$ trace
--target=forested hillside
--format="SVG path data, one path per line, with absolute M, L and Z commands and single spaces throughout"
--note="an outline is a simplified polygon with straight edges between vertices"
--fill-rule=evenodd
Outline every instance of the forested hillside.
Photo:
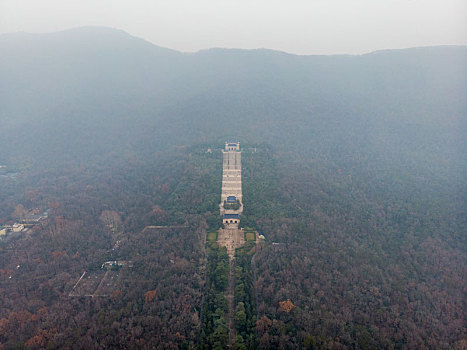
M 203 301 L 212 306 L 223 287 L 206 279 L 206 272 L 216 267 L 205 250 L 206 232 L 218 228 L 222 161 L 219 149 L 228 136 L 237 136 L 242 145 L 244 211 L 241 223 L 265 234 L 252 263 L 241 260 L 237 278 L 250 282 L 255 274 L 256 335 L 249 323 L 235 325 L 253 348 L 402 349 L 464 349 L 467 345 L 466 315 L 467 151 L 467 47 L 433 47 L 383 51 L 357 56 L 297 56 L 275 51 L 212 49 L 188 55 L 156 46 L 122 32 L 104 28 L 81 28 L 52 34 L 13 34 L 0 36 L 0 225 L 11 225 L 32 210 L 48 211 L 48 218 L 26 232 L 0 239 L 0 348 L 114 348 L 192 348 L 226 340 L 215 335 L 215 315 L 203 315 Z M 242 302 L 250 319 L 253 308 L 250 291 L 242 298 L 236 296 L 237 307 Z M 73 288 L 85 270 L 85 287 Z M 115 260 L 123 263 L 107 269 L 102 263 Z
M 14 193 L 4 204 L 4 208 L 18 201 L 28 208 L 50 206 L 50 217 L 23 234 L 0 241 L 0 342 L 6 349 L 19 347 L 36 348 L 96 348 L 100 346 L 108 348 L 174 348 L 194 346 L 198 343 L 200 332 L 200 316 L 205 279 L 205 262 L 204 243 L 211 210 L 217 209 L 217 199 L 203 201 L 203 207 L 194 207 L 200 197 L 205 199 L 214 191 L 219 191 L 221 163 L 217 155 L 200 152 L 201 146 L 197 144 L 195 152 L 173 150 L 142 163 L 134 161 L 117 169 L 91 167 L 70 173 L 57 170 L 48 172 L 47 177 L 39 181 L 31 176 L 17 181 L 2 181 L 2 187 Z M 125 266 L 113 266 L 109 271 L 102 268 L 104 261 L 125 261 Z M 77 288 L 73 288 L 84 270 L 91 279 Z M 105 282 L 102 278 L 105 271 L 111 276 Z M 3 220 L 15 217 L 8 215 Z
M 327 172 L 319 158 L 300 166 L 280 157 L 276 162 L 270 152 L 260 152 L 244 158 L 244 167 L 251 172 L 251 177 L 245 186 L 245 192 L 252 196 L 245 199 L 249 224 L 251 218 L 267 238 L 256 258 L 258 273 L 257 287 L 260 319 L 258 323 L 259 348 L 330 348 L 463 348 L 466 331 L 464 320 L 466 220 L 463 204 L 466 199 L 453 191 L 451 198 L 445 194 L 431 192 L 439 183 L 424 187 L 426 194 L 413 187 L 409 178 L 400 178 L 394 173 L 392 182 L 382 188 L 379 175 L 367 176 L 368 169 L 347 169 L 342 166 Z M 294 305 L 289 311 L 282 305 L 289 300 Z M 264 178 L 265 173 L 273 175 Z
M 0 105 L 0 128 L 8 137 L 1 137 L 2 161 L 25 154 L 49 163 L 44 155 L 54 154 L 53 159 L 66 159 L 74 162 L 104 154 L 106 161 L 133 153 L 144 155 L 170 145 L 215 139 L 221 141 L 230 133 L 225 122 L 246 140 L 267 141 L 293 151 L 311 146 L 319 153 L 327 152 L 330 147 L 341 147 L 353 151 L 368 143 L 387 158 L 387 147 L 406 143 L 411 153 L 422 139 L 446 158 L 447 165 L 451 165 L 449 152 L 459 151 L 466 107 L 465 94 L 467 83 L 465 64 L 467 47 L 438 47 L 385 51 L 359 56 L 298 56 L 267 50 L 236 50 L 216 49 L 187 54 L 160 48 L 120 31 L 90 27 L 49 34 L 13 34 L 0 36 Z

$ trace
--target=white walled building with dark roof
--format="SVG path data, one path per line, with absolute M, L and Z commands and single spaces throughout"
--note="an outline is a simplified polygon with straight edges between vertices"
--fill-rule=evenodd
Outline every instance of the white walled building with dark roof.
M 239 214 L 223 214 L 222 216 L 222 220 L 224 224 L 239 224 L 241 215 Z

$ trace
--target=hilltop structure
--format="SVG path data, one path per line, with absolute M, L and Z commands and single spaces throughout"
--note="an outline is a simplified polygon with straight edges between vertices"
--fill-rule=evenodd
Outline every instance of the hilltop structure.
M 229 140 L 225 142 L 225 149 L 222 150 L 223 156 L 223 168 L 222 183 L 221 202 L 219 206 L 222 223 L 224 227 L 219 229 L 217 243 L 221 246 L 226 246 L 230 259 L 234 259 L 235 249 L 241 247 L 245 242 L 244 232 L 243 228 L 239 228 L 241 217 L 243 211 L 242 194 L 242 176 L 240 143 L 236 140 Z
M 238 140 L 234 139 L 230 139 L 225 142 L 225 151 L 240 151 L 240 144 Z
M 225 142 L 225 148 L 223 151 L 223 170 L 222 187 L 221 204 L 229 198 L 229 203 L 234 196 L 236 201 L 238 200 L 241 205 L 242 197 L 241 168 L 241 158 L 240 143 L 236 140 L 229 140 Z
M 222 215 L 223 223 L 226 224 L 238 224 L 240 221 L 240 214 L 224 214 Z
M 237 198 L 234 196 L 228 196 L 226 202 L 226 203 L 231 204 L 237 203 Z

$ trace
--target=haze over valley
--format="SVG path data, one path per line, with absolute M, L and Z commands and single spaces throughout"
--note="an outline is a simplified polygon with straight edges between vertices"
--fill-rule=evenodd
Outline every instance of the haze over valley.
M 116 29 L 101 27 L 83 27 L 47 34 L 0 34 L 0 230 L 6 230 L 0 237 L 0 348 L 148 348 L 217 349 L 466 349 L 467 343 L 465 304 L 466 287 L 467 179 L 467 46 L 440 46 L 378 51 L 362 55 L 295 55 L 273 50 L 211 49 L 188 54 L 160 47 Z M 228 173 L 221 150 L 242 153 L 236 181 L 241 190 L 229 208 L 221 199 Z M 220 215 L 238 215 L 239 226 L 229 231 Z M 241 236 L 233 249 L 223 237 L 228 232 Z M 239 149 L 225 150 L 225 141 L 236 137 Z

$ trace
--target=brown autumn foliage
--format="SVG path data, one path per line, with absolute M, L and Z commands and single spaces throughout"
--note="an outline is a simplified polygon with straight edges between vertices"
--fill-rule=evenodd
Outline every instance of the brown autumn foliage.
M 23 219 L 27 213 L 27 211 L 22 204 L 18 204 L 15 208 L 12 214 L 10 215 L 14 218 L 19 219 Z
M 170 188 L 168 184 L 166 183 L 167 184 L 163 184 L 161 188 L 161 192 L 165 194 L 168 194 L 170 190 Z
M 280 310 L 285 312 L 288 313 L 296 306 L 290 301 L 292 300 L 288 299 L 284 301 L 280 301 L 279 304 Z
M 100 216 L 100 220 L 105 224 L 110 225 L 116 228 L 120 226 L 122 222 L 120 215 L 115 211 L 107 210 L 103 210 Z
M 111 298 L 115 299 L 117 298 L 121 298 L 122 296 L 122 292 L 119 290 L 114 290 L 111 295 Z
M 310 166 L 307 159 L 297 156 L 296 162 L 281 159 L 282 165 L 272 169 L 266 164 L 273 164 L 272 160 L 262 164 L 259 158 L 243 158 L 251 183 L 248 191 L 255 191 L 256 201 L 245 202 L 245 209 L 255 206 L 255 222 L 265 234 L 266 240 L 255 258 L 258 274 L 256 281 L 259 319 L 264 315 L 273 321 L 271 327 L 257 327 L 259 349 L 280 348 L 358 348 L 449 349 L 460 345 L 467 331 L 463 318 L 463 289 L 465 278 L 461 237 L 457 232 L 465 231 L 465 221 L 459 212 L 460 202 L 454 202 L 455 196 L 444 196 L 433 190 L 414 194 L 409 185 L 400 180 L 396 173 L 387 177 L 396 182 L 398 186 L 381 185 L 375 177 L 365 177 L 360 168 L 345 169 L 341 163 L 341 172 Z M 276 305 L 290 298 L 296 306 L 289 314 Z M 275 191 L 265 192 L 256 191 L 266 180 Z M 276 179 L 262 176 L 265 172 L 277 175 Z
M 464 254 L 459 248 L 462 237 L 453 234 L 465 231 L 461 213 L 457 213 L 444 202 L 435 205 L 437 197 L 419 199 L 396 191 L 400 183 L 388 192 L 381 192 L 371 179 L 362 180 L 366 187 L 323 166 L 319 159 L 309 168 L 289 164 L 286 170 L 255 169 L 255 162 L 264 167 L 257 158 L 245 166 L 248 205 L 243 217 L 264 232 L 266 240 L 256 257 L 258 321 L 258 342 L 261 348 L 406 348 L 465 349 L 465 330 L 462 289 L 465 284 Z M 110 348 L 114 345 L 164 348 L 194 345 L 200 330 L 194 316 L 200 307 L 204 280 L 200 263 L 203 258 L 201 237 L 205 234 L 207 210 L 196 212 L 201 206 L 193 200 L 214 192 L 216 187 L 205 181 L 205 175 L 183 181 L 180 169 L 188 169 L 182 157 L 173 156 L 165 169 L 156 167 L 67 175 L 57 171 L 41 179 L 42 193 L 61 203 L 55 221 L 53 216 L 32 234 L 4 243 L 0 256 L 0 330 L 0 341 L 9 349 L 23 344 L 40 334 L 39 329 L 58 329 L 45 345 L 57 348 Z M 102 262 L 110 259 L 132 260 L 135 267 L 119 269 L 119 298 L 70 298 L 68 293 L 85 269 L 99 270 Z M 122 214 L 126 233 L 118 249 L 113 250 L 114 242 L 98 217 L 106 209 Z M 155 230 L 142 233 L 143 227 L 154 224 L 147 215 L 156 205 L 166 212 L 168 224 L 190 218 L 187 230 Z M 291 299 L 296 307 L 289 312 L 282 311 L 279 303 Z M 278 177 L 278 182 L 269 187 L 264 173 Z M 146 302 L 145 292 L 159 290 L 152 302 Z M 177 193 L 161 191 L 160 183 L 167 183 Z M 54 252 L 67 252 L 58 259 L 52 257 Z
M 157 294 L 156 290 L 150 290 L 152 291 L 147 291 L 144 296 L 146 304 L 147 303 L 152 302 L 156 296 Z
M 40 183 L 43 203 L 37 203 L 41 208 L 52 202 L 60 203 L 33 233 L 1 242 L 0 258 L 0 342 L 8 349 L 17 347 L 58 348 L 114 348 L 116 344 L 124 348 L 180 348 L 195 343 L 200 331 L 200 322 L 197 316 L 201 305 L 203 278 L 200 266 L 203 252 L 199 249 L 206 225 L 203 216 L 184 209 L 184 204 L 180 199 L 185 190 L 174 196 L 169 192 L 180 180 L 181 175 L 190 176 L 190 172 L 180 172 L 180 167 L 187 167 L 181 157 L 181 163 L 166 167 L 153 166 L 146 168 L 120 167 L 114 171 L 64 174 L 63 168 L 49 172 Z M 97 276 L 102 276 L 101 264 L 109 260 L 132 261 L 132 267 L 119 267 L 110 273 L 109 285 L 103 284 L 100 288 L 108 288 L 108 298 L 68 297 L 70 292 L 84 271 L 95 271 Z M 104 211 L 119 213 L 125 218 L 121 223 L 124 230 L 116 247 L 112 232 L 102 228 L 101 216 Z M 154 225 L 154 219 L 146 215 L 154 210 L 156 214 L 165 216 L 166 224 L 179 224 L 178 213 L 183 213 L 183 222 L 190 221 L 190 228 L 142 231 L 145 226 Z M 189 188 L 191 194 L 203 199 L 200 187 Z M 99 280 L 89 280 L 88 286 L 97 288 Z M 167 193 L 161 192 L 160 183 L 167 184 Z M 117 216 L 110 212 L 109 219 L 118 222 Z M 185 182 L 191 184 L 197 183 L 188 177 Z M 38 186 L 35 178 L 29 187 Z M 4 212 L 9 216 L 14 207 Z M 160 154 L 169 161 L 173 157 Z M 83 294 L 95 292 L 84 289 Z M 167 202 L 177 210 L 169 209 Z M 41 330 L 51 331 L 47 336 Z M 13 189 L 10 193 L 22 193 Z M 1 191 L 0 198 L 7 192 Z
M 57 259 L 66 255 L 67 255 L 66 251 L 53 251 L 51 254 L 51 255 L 53 259 Z
M 27 341 L 25 342 L 25 346 L 28 347 L 38 348 L 42 348 L 47 344 L 47 340 L 45 339 L 43 335 L 35 335 Z
M 35 202 L 38 201 L 40 195 L 40 191 L 36 189 L 37 190 L 30 190 L 25 193 L 25 196 L 27 200 L 31 202 Z
M 256 323 L 256 328 L 260 334 L 262 334 L 266 332 L 272 324 L 272 321 L 265 315 L 263 315 Z

